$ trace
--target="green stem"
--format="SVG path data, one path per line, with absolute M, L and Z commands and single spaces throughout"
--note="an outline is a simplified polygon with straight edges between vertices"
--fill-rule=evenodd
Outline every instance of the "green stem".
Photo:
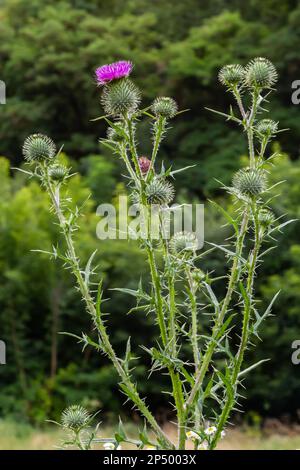
M 154 172 L 154 167 L 157 155 L 162 138 L 164 129 L 165 127 L 166 118 L 161 116 L 160 115 L 158 119 L 156 122 L 156 127 L 155 131 L 154 142 L 151 159 L 151 165 L 147 173 L 146 177 L 146 181 L 147 181 L 150 174 L 151 168 Z
M 247 114 L 245 111 L 239 89 L 236 85 L 232 91 L 234 95 L 238 105 L 241 115 L 242 115 L 244 127 L 247 133 L 249 153 L 250 165 L 252 169 L 255 165 L 255 154 L 253 136 L 253 125 L 256 115 L 258 103 L 259 93 L 257 90 L 254 90 L 253 95 L 252 104 L 250 112 Z
M 125 145 L 124 144 L 120 144 L 120 155 L 124 162 L 128 172 L 132 179 L 135 181 L 136 187 L 139 187 L 139 181 L 131 165 L 127 154 Z
M 186 432 L 185 428 L 184 405 L 184 398 L 183 393 L 182 386 L 179 375 L 175 372 L 173 368 L 169 368 L 173 389 L 173 394 L 177 411 L 178 429 L 178 449 L 185 449 Z M 176 327 L 176 313 L 175 290 L 175 285 L 174 287 L 175 280 L 173 275 L 169 274 L 168 286 L 169 294 L 169 342 L 170 346 L 171 354 L 174 359 L 177 357 L 177 350 Z
M 157 318 L 163 345 L 166 346 L 167 342 L 167 333 L 164 315 L 163 308 L 163 301 L 161 293 L 162 289 L 160 278 L 157 268 L 154 254 L 152 246 L 147 246 L 147 252 L 151 275 L 153 282 L 154 293 L 155 299 Z
M 255 166 L 255 153 L 253 137 L 253 126 L 256 115 L 258 103 L 259 94 L 257 90 L 253 91 L 253 96 L 252 105 L 249 117 L 247 121 L 246 128 L 248 140 L 249 154 L 250 164 L 250 168 L 254 168 Z
M 232 265 L 228 289 L 220 311 L 212 331 L 212 337 L 203 359 L 202 364 L 189 397 L 186 403 L 186 412 L 188 412 L 190 407 L 193 403 L 197 393 L 201 386 L 207 371 L 214 351 L 216 347 L 216 339 L 218 336 L 219 330 L 222 325 L 226 312 L 228 308 L 236 285 L 239 279 L 240 271 L 239 266 L 243 248 L 244 239 L 247 231 L 249 215 L 248 212 L 248 208 L 245 209 L 243 218 L 236 246 L 236 254 Z M 256 115 L 258 103 L 259 95 L 258 91 L 254 91 L 251 110 L 245 125 L 248 139 L 249 155 L 250 167 L 255 167 L 255 155 L 253 137 L 253 125 Z M 241 108 L 242 117 L 247 117 L 242 104 L 239 92 L 236 90 L 235 92 L 238 103 Z
M 192 322 L 191 323 L 191 341 L 193 353 L 195 372 L 195 377 L 197 377 L 199 372 L 201 363 L 200 358 L 200 353 L 198 341 L 198 328 L 197 307 L 196 290 L 194 287 L 194 283 L 189 269 L 187 269 L 186 272 L 188 280 L 189 285 L 187 293 L 188 293 L 190 303 L 191 315 Z M 194 422 L 196 431 L 200 430 L 200 425 L 201 417 L 199 408 L 197 404 L 195 406 L 195 418 Z
M 249 336 L 249 326 L 251 318 L 251 311 L 253 302 L 252 299 L 252 293 L 255 274 L 255 270 L 260 247 L 261 243 L 259 226 L 256 216 L 255 219 L 255 238 L 254 247 L 250 255 L 250 265 L 247 279 L 246 292 L 247 299 L 244 303 L 242 333 L 239 348 L 237 353 L 231 378 L 232 390 L 227 399 L 224 406 L 218 423 L 217 430 L 212 441 L 210 448 L 213 449 L 215 448 L 219 439 L 220 439 L 221 433 L 228 419 L 230 413 L 234 405 L 239 374 L 241 369 L 246 348 L 247 348 Z
M 196 378 L 188 399 L 186 403 L 186 412 L 188 412 L 190 407 L 193 405 L 195 398 L 202 384 L 210 363 L 212 356 L 217 345 L 216 341 L 226 313 L 231 300 L 232 295 L 234 291 L 240 275 L 240 260 L 243 250 L 244 240 L 248 227 L 248 223 L 249 217 L 248 208 L 246 208 L 244 213 L 236 246 L 236 251 L 230 274 L 229 283 L 225 298 L 222 304 L 222 306 L 216 319 L 212 332 L 212 336 L 207 349 L 204 355 L 200 369 Z
M 169 295 L 169 338 L 171 353 L 173 357 L 176 357 L 177 353 L 176 340 L 176 319 L 175 321 L 176 313 L 175 290 L 175 280 L 173 275 L 169 275 L 168 285 Z
M 129 140 L 129 144 L 131 155 L 132 160 L 135 168 L 136 174 L 138 176 L 142 179 L 142 174 L 139 165 L 138 160 L 138 156 L 135 144 L 132 123 L 131 119 L 126 116 L 125 115 L 125 120 L 127 124 L 128 134 Z
M 178 428 L 178 450 L 184 450 L 185 448 L 186 435 L 185 416 L 183 405 L 184 403 L 184 399 L 181 381 L 179 375 L 175 372 L 173 368 L 169 367 L 169 373 L 171 378 L 173 390 L 173 394 L 176 408 L 177 412 Z
M 246 121 L 247 117 L 243 104 L 242 100 L 238 86 L 235 86 L 232 91 L 235 97 L 241 114 L 244 121 Z
M 160 231 L 162 238 L 164 259 L 167 267 L 168 303 L 169 316 L 168 321 L 168 328 L 167 330 L 164 314 L 162 294 L 162 283 L 156 266 L 155 257 L 149 234 L 150 232 L 150 208 L 143 213 L 147 218 L 147 223 L 145 224 L 147 228 L 147 236 L 148 240 L 147 247 L 148 259 L 150 267 L 152 281 L 154 288 L 156 303 L 156 310 L 162 341 L 164 346 L 169 346 L 171 355 L 174 360 L 177 358 L 176 319 L 175 283 L 175 278 L 171 262 L 164 230 L 163 221 L 159 215 Z M 178 374 L 173 367 L 168 366 L 168 369 L 172 385 L 172 392 L 176 408 L 178 424 L 178 449 L 185 449 L 185 445 L 186 435 L 185 430 L 184 399 L 182 385 L 180 378 Z
M 147 238 L 146 248 L 154 292 L 157 319 L 163 346 L 166 346 L 168 342 L 168 335 L 164 315 L 162 292 L 162 286 L 160 276 L 157 267 L 153 248 L 151 242 L 151 214 L 147 206 L 147 203 L 141 186 L 140 188 L 140 192 L 144 222 L 146 229 L 146 240 Z M 179 432 L 179 447 L 185 449 L 185 431 L 183 406 L 184 400 L 181 381 L 173 368 L 168 368 L 172 384 L 173 395 L 177 412 Z M 133 157 L 133 161 L 137 163 L 138 167 L 138 158 L 133 136 L 131 120 L 127 119 L 127 123 L 129 134 L 129 139 L 131 151 Z M 152 168 L 156 157 L 162 135 L 164 120 L 160 120 L 159 130 L 156 136 L 153 152 Z M 174 320 L 175 322 L 175 313 L 174 308 L 175 304 L 173 298 L 172 302 L 174 303 L 171 314 L 173 327 L 173 344 L 176 344 L 176 330 Z M 172 298 L 172 288 L 170 292 Z

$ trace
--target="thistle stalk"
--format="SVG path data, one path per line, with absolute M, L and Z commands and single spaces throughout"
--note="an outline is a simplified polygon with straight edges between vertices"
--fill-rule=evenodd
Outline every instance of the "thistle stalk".
M 197 374 L 195 382 L 185 406 L 187 413 L 192 405 L 199 390 L 202 384 L 217 344 L 216 340 L 231 301 L 232 295 L 238 282 L 240 273 L 240 261 L 243 250 L 244 240 L 248 229 L 249 215 L 249 209 L 246 203 L 244 210 L 239 232 L 236 242 L 236 249 L 230 274 L 228 288 L 219 313 L 217 317 L 212 331 L 211 340 L 204 355 L 200 369 Z M 247 132 L 250 168 L 255 166 L 255 157 L 253 139 L 253 124 L 256 114 L 257 109 L 258 95 L 256 91 L 253 92 L 253 98 L 252 105 L 248 119 L 247 117 L 238 88 L 234 87 L 233 92 L 238 104 L 242 116 L 245 121 L 244 124 Z
M 156 121 L 155 120 L 154 127 L 155 131 L 154 134 L 154 143 L 152 153 L 151 162 L 151 166 L 148 171 L 146 177 L 146 182 L 148 179 L 148 177 L 150 173 L 150 169 L 155 167 L 154 166 L 156 161 L 157 154 L 161 143 L 166 122 L 166 118 L 160 115 Z
M 243 360 L 246 348 L 247 348 L 249 335 L 249 326 L 251 318 L 251 312 L 253 304 L 252 292 L 255 274 L 255 270 L 258 256 L 262 240 L 259 224 L 255 212 L 255 205 L 254 208 L 254 212 L 255 240 L 253 249 L 249 256 L 249 268 L 246 287 L 244 296 L 244 308 L 242 314 L 243 322 L 240 343 L 234 363 L 233 371 L 231 377 L 232 390 L 227 399 L 223 408 L 219 421 L 217 429 L 211 444 L 211 449 L 215 448 L 233 407 L 235 402 L 236 389 L 238 384 L 238 377 L 240 373 Z
M 195 398 L 202 384 L 211 361 L 212 356 L 215 350 L 217 342 L 216 341 L 218 337 L 220 328 L 222 326 L 225 315 L 226 314 L 234 291 L 239 278 L 240 272 L 239 266 L 242 254 L 245 236 L 247 232 L 249 216 L 248 209 L 245 209 L 239 233 L 236 244 L 236 250 L 232 266 L 226 295 L 222 304 L 222 307 L 216 319 L 212 330 L 211 339 L 202 360 L 202 363 L 196 378 L 194 385 L 186 402 L 185 408 L 188 413 L 190 408 L 193 405 Z
M 126 114 L 125 113 L 124 118 L 127 126 L 128 134 L 128 141 L 130 149 L 131 155 L 132 160 L 135 168 L 136 176 L 138 176 L 138 179 L 135 178 L 135 182 L 139 185 L 139 182 L 142 176 L 140 168 L 138 162 L 138 155 L 136 149 L 132 124 L 130 117 Z
M 188 291 L 187 291 L 190 303 L 191 319 L 191 341 L 193 353 L 194 363 L 194 376 L 197 377 L 199 373 L 201 364 L 199 344 L 198 343 L 198 329 L 197 304 L 196 291 L 195 284 L 191 276 L 190 268 L 186 268 L 186 272 L 188 280 Z M 194 422 L 196 431 L 200 429 L 200 420 L 201 418 L 200 411 L 196 403 L 194 412 L 195 416 Z

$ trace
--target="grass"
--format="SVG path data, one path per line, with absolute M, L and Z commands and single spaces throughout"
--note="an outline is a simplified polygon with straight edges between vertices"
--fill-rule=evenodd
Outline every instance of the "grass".
M 13 422 L 4 420 L 0 422 L 0 450 L 19 450 L 23 449 L 30 450 L 40 450 L 55 449 L 59 444 L 63 436 L 62 431 L 54 426 L 50 425 L 44 429 L 36 429 L 28 425 Z M 292 432 L 283 435 L 274 433 L 270 435 L 265 435 L 259 431 L 251 429 L 232 428 L 228 431 L 226 436 L 219 446 L 220 449 L 229 450 L 287 450 L 300 449 L 300 433 Z M 100 434 L 104 437 L 110 437 L 114 434 L 112 428 L 108 427 L 100 428 Z M 174 427 L 164 429 L 172 440 L 176 435 L 176 431 Z M 127 430 L 129 435 L 133 435 L 133 425 L 128 425 Z

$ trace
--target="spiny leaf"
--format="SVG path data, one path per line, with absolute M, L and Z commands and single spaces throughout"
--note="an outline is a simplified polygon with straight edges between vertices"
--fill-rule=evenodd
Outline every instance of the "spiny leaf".
M 283 223 L 278 226 L 275 227 L 268 232 L 269 235 L 274 232 L 277 231 L 281 231 L 281 229 L 290 224 L 298 221 L 298 219 L 293 219 L 289 220 Z
M 203 284 L 205 287 L 213 304 L 215 308 L 217 313 L 218 313 L 220 309 L 220 305 L 213 291 L 210 286 L 210 285 L 205 282 L 203 282 Z
M 228 114 L 224 113 L 207 107 L 204 108 L 209 111 L 224 117 L 226 117 L 227 120 L 231 120 L 238 123 L 238 124 L 242 124 L 243 122 L 243 121 L 237 118 L 232 114 L 234 113 Z
M 170 172 L 169 175 L 172 176 L 175 174 L 185 171 L 188 169 L 192 168 L 198 165 L 195 164 L 194 165 L 190 165 Z
M 271 314 L 271 310 L 273 305 L 280 293 L 280 289 L 274 296 L 271 301 L 264 313 L 260 316 L 256 310 L 255 311 L 256 319 L 257 319 L 255 323 L 252 326 L 252 331 L 256 336 L 259 327 L 262 322 Z
M 236 235 L 238 235 L 238 225 L 237 223 L 232 217 L 224 208 L 214 201 L 210 200 L 209 201 L 210 203 L 217 208 L 217 210 L 223 214 L 229 224 L 232 225 L 235 231 Z
M 97 252 L 97 250 L 95 250 L 90 257 L 86 265 L 86 267 L 84 273 L 85 284 L 88 286 L 89 284 L 90 276 L 92 272 L 92 270 L 91 268 L 93 260 Z
M 238 374 L 238 378 L 239 378 L 247 374 L 254 369 L 264 363 L 270 361 L 270 359 L 263 359 L 243 370 Z
M 232 257 L 237 257 L 244 265 L 246 262 L 246 261 L 243 257 L 239 256 L 235 253 L 232 251 L 221 245 L 218 245 L 211 242 L 206 242 L 210 245 L 214 246 L 214 247 L 219 249 Z

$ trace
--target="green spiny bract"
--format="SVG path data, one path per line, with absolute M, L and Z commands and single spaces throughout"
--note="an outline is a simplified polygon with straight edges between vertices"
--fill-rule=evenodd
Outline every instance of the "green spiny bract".
M 122 121 L 118 121 L 114 123 L 114 127 L 108 127 L 107 132 L 107 139 L 114 142 L 119 143 L 123 142 L 125 139 L 125 134 L 124 125 Z
M 272 211 L 264 208 L 259 211 L 258 218 L 259 221 L 261 226 L 265 229 L 265 228 L 269 228 L 271 226 L 275 224 L 276 218 Z
M 175 192 L 173 185 L 165 179 L 158 178 L 154 178 L 146 187 L 145 192 L 148 205 L 149 204 L 166 205 L 172 202 L 173 198 L 174 198 Z
M 62 165 L 57 164 L 52 166 L 51 166 L 48 171 L 48 174 L 51 179 L 52 180 L 56 182 L 63 182 L 67 176 L 69 172 L 68 168 Z
M 86 409 L 79 405 L 72 405 L 63 411 L 61 419 L 62 426 L 66 428 L 74 431 L 78 431 L 88 425 L 91 420 L 91 416 Z
M 260 121 L 257 124 L 255 129 L 258 134 L 259 137 L 265 137 L 269 138 L 273 135 L 278 131 L 278 123 L 270 119 L 264 119 Z
M 101 101 L 105 111 L 109 115 L 122 115 L 126 113 L 132 113 L 136 111 L 139 105 L 141 97 L 139 89 L 135 85 L 130 79 L 122 79 L 117 81 L 116 81 L 109 84 L 104 87 L 102 96 Z
M 223 66 L 218 75 L 219 80 L 222 84 L 230 87 L 238 85 L 243 82 L 245 75 L 245 71 L 243 67 L 241 65 L 237 64 L 230 64 L 230 65 Z
M 174 99 L 173 99 L 169 97 L 159 97 L 154 100 L 154 101 L 151 107 L 152 112 L 154 113 L 156 117 L 162 116 L 163 117 L 167 119 L 173 118 L 177 113 L 178 109 L 177 104 Z
M 264 192 L 266 188 L 266 179 L 265 172 L 261 170 L 248 168 L 249 169 L 242 169 L 237 172 L 233 177 L 232 183 L 234 188 L 239 191 L 243 195 L 253 197 L 257 196 Z
M 33 134 L 25 139 L 22 150 L 25 159 L 30 162 L 37 161 L 41 162 L 46 161 L 51 159 L 55 156 L 56 152 L 56 147 L 52 139 L 42 134 Z
M 208 277 L 201 269 L 197 268 L 196 268 L 191 272 L 191 276 L 193 280 L 197 283 L 200 283 L 208 278 Z
M 259 57 L 254 59 L 246 66 L 245 77 L 245 83 L 248 87 L 261 89 L 266 88 L 270 88 L 276 83 L 278 76 L 276 69 L 272 63 L 267 59 Z
M 193 233 L 184 231 L 175 233 L 170 242 L 170 248 L 171 252 L 175 255 L 191 255 L 197 250 L 198 246 L 198 241 L 196 235 Z

